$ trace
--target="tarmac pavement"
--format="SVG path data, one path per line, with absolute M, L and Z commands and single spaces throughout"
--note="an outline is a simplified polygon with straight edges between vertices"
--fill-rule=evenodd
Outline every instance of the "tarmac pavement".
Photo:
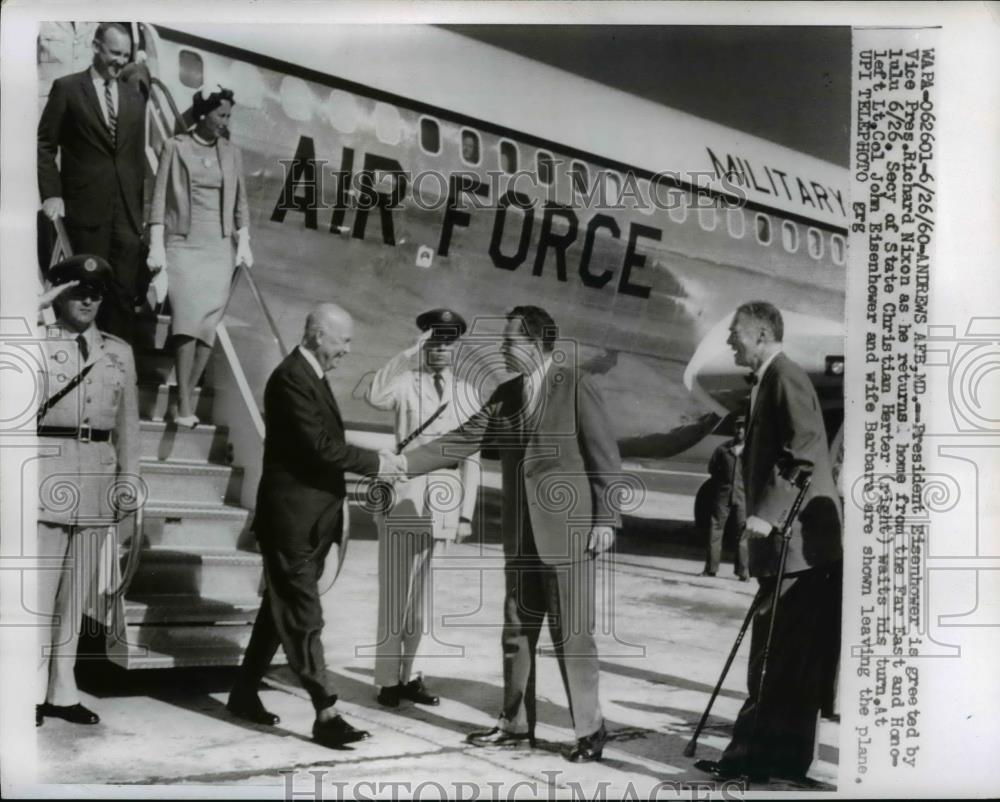
M 166 785 L 161 794 L 195 795 L 198 786 L 232 787 L 232 794 L 295 798 L 581 798 L 649 798 L 682 784 L 709 781 L 682 753 L 709 697 L 756 589 L 755 582 L 736 582 L 725 565 L 717 578 L 700 577 L 702 560 L 660 546 L 646 534 L 620 539 L 613 559 L 604 559 L 599 573 L 598 640 L 601 659 L 600 695 L 610 738 L 601 764 L 574 765 L 562 757 L 574 739 L 563 686 L 547 633 L 542 635 L 537 675 L 538 747 L 506 749 L 474 747 L 463 742 L 468 732 L 494 724 L 503 693 L 500 642 L 503 561 L 499 545 L 451 544 L 434 558 L 433 615 L 416 664 L 431 691 L 441 696 L 440 707 L 422 707 L 403 702 L 397 710 L 382 708 L 374 699 L 373 648 L 377 610 L 376 542 L 353 539 L 341 576 L 324 595 L 326 653 L 340 693 L 339 711 L 355 726 L 371 731 L 371 739 L 336 751 L 311 742 L 312 708 L 287 667 L 274 667 L 261 694 L 264 705 L 282 718 L 278 728 L 255 727 L 235 719 L 224 709 L 233 669 L 197 669 L 125 672 L 106 665 L 83 665 L 80 671 L 83 703 L 101 714 L 100 725 L 90 728 L 50 719 L 37 731 L 39 782 L 126 785 Z M 698 758 L 717 758 L 745 696 L 747 638 L 729 673 L 699 743 Z M 822 720 L 817 758 L 809 775 L 826 791 L 836 783 L 838 724 Z M 800 786 L 773 782 L 750 790 L 801 790 Z

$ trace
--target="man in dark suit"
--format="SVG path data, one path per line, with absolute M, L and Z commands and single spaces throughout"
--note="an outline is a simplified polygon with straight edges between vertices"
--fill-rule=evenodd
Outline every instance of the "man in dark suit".
M 504 672 L 503 709 L 496 728 L 471 734 L 467 740 L 476 745 L 509 746 L 534 742 L 536 648 L 547 615 L 578 740 L 568 759 L 578 763 L 601 759 L 606 733 L 598 696 L 598 659 L 594 633 L 595 557 L 612 546 L 619 519 L 612 483 L 620 474 L 620 459 L 610 420 L 594 377 L 577 370 L 568 350 L 554 351 L 558 331 L 550 316 L 539 307 L 521 306 L 508 314 L 501 347 L 507 368 L 518 376 L 500 385 L 483 408 L 458 429 L 403 455 L 409 475 L 418 475 L 444 467 L 488 447 L 500 450 L 503 488 L 502 533 L 505 558 L 505 596 L 502 641 Z
M 144 175 L 144 101 L 134 84 L 118 80 L 130 56 L 131 40 L 127 29 L 117 22 L 99 24 L 93 43 L 93 63 L 87 70 L 55 80 L 37 128 L 37 172 L 43 213 L 49 220 L 64 219 L 72 250 L 99 255 L 111 263 L 115 279 L 100 309 L 99 328 L 133 343 L 135 306 L 145 296 L 149 274 L 142 262 L 142 198 Z
M 273 372 L 265 388 L 264 407 L 266 430 L 262 477 L 259 485 L 254 527 L 263 558 L 266 590 L 237 681 L 228 700 L 228 709 L 239 717 L 259 724 L 276 725 L 279 718 L 266 710 L 259 698 L 258 687 L 279 645 L 283 646 L 288 662 L 309 694 L 316 712 L 312 738 L 334 748 L 368 737 L 368 733 L 354 728 L 334 711 L 337 695 L 326 669 L 321 637 L 323 622 L 318 583 L 327 556 L 341 532 L 346 471 L 372 476 L 380 470 L 380 457 L 377 453 L 347 444 L 340 410 L 324 377 L 350 349 L 353 321 L 348 313 L 334 304 L 320 304 L 308 315 L 302 342 Z
M 779 777 L 804 781 L 814 754 L 817 719 L 839 656 L 842 559 L 840 502 L 832 475 L 825 427 L 817 395 L 806 373 L 782 352 L 783 324 L 780 312 L 770 303 L 759 301 L 743 304 L 733 317 L 729 339 L 737 365 L 751 368 L 753 383 L 743 460 L 750 572 L 759 582 L 748 669 L 748 698 L 736 720 L 732 738 L 720 761 L 699 761 L 695 765 L 721 779 L 750 774 L 751 778 Z M 780 588 L 763 698 L 758 696 L 765 644 L 771 618 L 782 540 L 779 535 L 798 490 L 782 476 L 797 467 L 811 471 L 812 481 L 790 531 L 784 577 Z

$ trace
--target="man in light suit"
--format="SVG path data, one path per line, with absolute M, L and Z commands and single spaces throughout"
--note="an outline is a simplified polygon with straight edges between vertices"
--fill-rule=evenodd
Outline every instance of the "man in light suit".
M 142 259 L 142 196 L 145 173 L 144 136 L 144 100 L 134 84 L 119 80 L 132 52 L 130 34 L 121 23 L 108 22 L 98 25 L 93 42 L 93 62 L 87 70 L 57 79 L 53 84 L 39 123 L 37 139 L 37 174 L 43 213 L 49 220 L 64 219 L 72 250 L 101 256 L 110 264 L 115 275 L 101 306 L 98 327 L 131 343 L 134 339 L 135 307 L 145 295 L 149 278 Z
M 808 782 L 806 774 L 813 759 L 818 714 L 831 684 L 839 653 L 842 559 L 840 502 L 832 474 L 826 432 L 817 395 L 806 373 L 782 352 L 783 323 L 780 311 L 766 301 L 744 303 L 733 316 L 729 339 L 737 364 L 752 369 L 752 387 L 743 462 L 750 572 L 758 581 L 757 610 L 753 623 L 748 671 L 748 699 L 738 715 L 731 740 L 719 761 L 698 761 L 695 765 L 721 780 L 744 775 L 759 780 L 776 777 Z M 812 481 L 790 531 L 784 577 L 780 589 L 763 699 L 758 696 L 764 649 L 771 617 L 782 541 L 779 535 L 798 490 L 782 476 L 797 467 L 811 471 Z
M 379 472 L 381 459 L 377 453 L 347 444 L 341 414 L 325 377 L 349 351 L 354 325 L 349 313 L 334 304 L 320 304 L 308 314 L 302 342 L 273 372 L 265 388 L 264 407 L 266 431 L 262 475 L 258 490 L 254 527 L 263 558 L 266 590 L 236 683 L 226 706 L 235 716 L 258 724 L 275 725 L 280 719 L 264 708 L 257 688 L 280 644 L 289 663 L 311 698 L 316 714 L 312 738 L 333 749 L 369 737 L 369 733 L 355 728 L 336 713 L 337 694 L 326 668 L 322 640 L 323 618 L 318 584 L 327 555 L 342 532 L 343 503 L 346 494 L 345 471 L 369 476 Z
M 421 675 L 411 680 L 413 663 L 421 639 L 426 609 L 432 596 L 431 561 L 436 541 L 465 540 L 471 533 L 471 524 L 480 482 L 478 454 L 453 467 L 448 467 L 396 486 L 392 508 L 376 517 L 379 531 L 379 607 L 374 679 L 380 690 L 377 699 L 384 707 L 397 707 L 402 698 L 424 705 L 438 705 L 439 699 L 425 688 Z M 417 343 L 396 356 L 375 374 L 365 399 L 376 408 L 394 411 L 396 443 L 405 453 L 461 425 L 479 407 L 473 387 L 453 374 L 452 363 L 456 342 L 468 328 L 460 314 L 448 309 L 434 309 L 417 316 L 416 323 L 423 333 Z M 408 365 L 415 356 L 421 361 L 415 370 Z
M 38 417 L 39 467 L 38 553 L 47 563 L 40 566 L 38 588 L 39 612 L 48 619 L 40 656 L 40 676 L 45 684 L 41 702 L 36 707 L 36 726 L 46 718 L 58 718 L 77 724 L 98 724 L 98 715 L 82 705 L 74 674 L 81 621 L 85 612 L 100 623 L 108 623 L 108 592 L 116 587 L 118 559 L 114 527 L 128 511 L 124 504 L 141 498 L 138 473 L 139 445 L 136 374 L 131 348 L 123 341 L 99 330 L 94 322 L 111 276 L 111 268 L 98 255 L 80 254 L 53 266 L 49 278 L 53 285 L 67 287 L 54 301 L 58 322 L 44 329 L 45 363 L 41 368 L 40 385 L 44 394 Z
M 504 626 L 502 636 L 504 675 L 503 709 L 496 727 L 467 737 L 473 745 L 508 746 L 535 742 L 535 656 L 541 628 L 548 617 L 577 740 L 567 759 L 576 762 L 600 761 L 607 736 L 599 703 L 597 650 L 594 635 L 595 557 L 612 546 L 619 517 L 612 483 L 620 474 L 620 459 L 609 416 L 593 376 L 579 372 L 567 350 L 554 351 L 558 329 L 546 311 L 536 306 L 518 306 L 508 314 L 501 348 L 507 368 L 518 375 L 500 385 L 481 410 L 455 431 L 404 455 L 410 476 L 448 466 L 488 445 L 500 451 L 503 487 L 502 532 L 505 560 Z

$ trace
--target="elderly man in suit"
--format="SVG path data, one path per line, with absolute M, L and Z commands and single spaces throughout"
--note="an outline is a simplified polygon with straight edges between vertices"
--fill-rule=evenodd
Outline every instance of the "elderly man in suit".
M 325 377 L 350 350 L 353 327 L 352 317 L 340 307 L 329 303 L 316 306 L 308 315 L 302 342 L 274 371 L 265 386 L 264 407 L 266 431 L 262 476 L 258 490 L 254 529 L 263 555 L 266 590 L 239 674 L 226 706 L 236 716 L 254 723 L 274 726 L 280 720 L 264 708 L 257 689 L 279 645 L 312 701 L 316 714 L 312 738 L 335 749 L 370 735 L 349 725 L 334 709 L 338 697 L 326 667 L 322 641 L 323 618 L 318 584 L 327 555 L 342 531 L 343 502 L 346 494 L 344 472 L 373 475 L 381 470 L 379 454 L 347 444 L 339 408 Z
M 729 338 L 736 364 L 752 369 L 752 387 L 743 462 L 750 572 L 759 582 L 748 670 L 748 697 L 735 722 L 732 739 L 719 761 L 698 761 L 695 765 L 721 779 L 747 775 L 756 780 L 774 777 L 803 781 L 813 759 L 818 715 L 833 676 L 839 651 L 842 560 L 840 501 L 832 475 L 827 438 L 818 398 L 806 372 L 782 352 L 783 322 L 779 310 L 766 301 L 744 303 L 733 316 Z M 795 468 L 810 470 L 813 479 L 790 531 L 784 577 L 774 600 L 782 539 L 779 535 L 798 489 L 783 477 Z M 772 615 L 775 619 L 763 698 L 758 697 L 765 644 Z
M 418 704 L 437 705 L 439 698 L 426 689 L 421 676 L 411 678 L 414 661 L 423 634 L 425 612 L 432 594 L 431 560 L 437 542 L 462 541 L 471 535 L 471 522 L 480 483 L 479 457 L 474 457 L 397 486 L 393 506 L 377 518 L 379 533 L 379 606 L 374 680 L 380 689 L 376 700 L 385 707 L 395 708 L 404 699 Z M 423 332 L 416 344 L 399 353 L 375 374 L 365 399 L 376 408 L 394 411 L 396 440 L 400 451 L 411 450 L 461 425 L 478 406 L 474 388 L 455 374 L 452 364 L 456 343 L 468 327 L 463 317 L 450 309 L 432 309 L 417 316 L 416 323 Z M 454 501 L 448 505 L 434 504 L 445 497 Z M 420 364 L 409 367 L 415 356 Z
M 149 275 L 141 261 L 142 197 L 145 172 L 144 151 L 144 100 L 134 84 L 119 80 L 131 54 L 131 38 L 124 25 L 108 21 L 97 26 L 93 42 L 93 62 L 87 70 L 55 80 L 37 128 L 37 175 L 43 213 L 51 221 L 63 217 L 73 251 L 101 255 L 111 266 L 115 275 L 102 304 L 98 322 L 101 329 L 133 342 L 136 305 L 145 296 Z
M 39 381 L 44 393 L 38 415 L 39 469 L 38 553 L 46 562 L 39 568 L 39 612 L 49 620 L 40 657 L 40 675 L 45 682 L 44 698 L 36 708 L 36 726 L 49 716 L 78 724 L 98 724 L 99 716 L 81 704 L 74 673 L 81 620 L 85 611 L 104 623 L 107 592 L 113 587 L 117 564 L 117 544 L 113 527 L 127 510 L 125 505 L 141 498 L 138 476 L 139 436 L 135 365 L 130 347 L 120 339 L 99 330 L 94 322 L 111 276 L 111 268 L 97 255 L 81 254 L 53 266 L 49 277 L 51 284 L 65 288 L 54 301 L 58 322 L 44 329 L 45 360 Z
M 594 637 L 595 557 L 612 546 L 619 517 L 612 483 L 620 473 L 620 458 L 609 417 L 594 376 L 580 372 L 567 349 L 555 350 L 557 327 L 546 311 L 536 306 L 519 306 L 508 313 L 501 350 L 508 370 L 517 375 L 499 386 L 482 409 L 457 430 L 404 455 L 408 474 L 417 475 L 446 466 L 487 446 L 500 450 L 503 488 L 502 532 L 505 560 L 505 595 L 502 640 L 504 675 L 503 709 L 495 728 L 468 736 L 473 745 L 508 746 L 534 743 L 536 648 L 546 616 L 557 654 L 577 741 L 567 758 L 574 762 L 600 761 L 607 736 L 599 703 L 597 646 Z

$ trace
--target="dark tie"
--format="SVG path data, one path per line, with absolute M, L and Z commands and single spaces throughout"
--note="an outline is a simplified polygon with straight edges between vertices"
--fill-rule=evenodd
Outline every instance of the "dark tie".
M 83 334 L 79 334 L 76 338 L 83 364 L 87 362 L 89 355 L 89 346 Z
M 444 381 L 443 376 L 439 373 L 434 373 L 433 376 L 434 387 L 440 400 L 442 399 L 444 394 Z
M 752 371 L 744 375 L 745 381 L 752 387 L 758 383 L 758 378 L 756 372 Z
M 116 138 L 116 134 L 117 118 L 113 102 L 112 89 L 112 80 L 107 78 L 104 82 L 104 96 L 107 113 L 109 131 L 113 142 Z

